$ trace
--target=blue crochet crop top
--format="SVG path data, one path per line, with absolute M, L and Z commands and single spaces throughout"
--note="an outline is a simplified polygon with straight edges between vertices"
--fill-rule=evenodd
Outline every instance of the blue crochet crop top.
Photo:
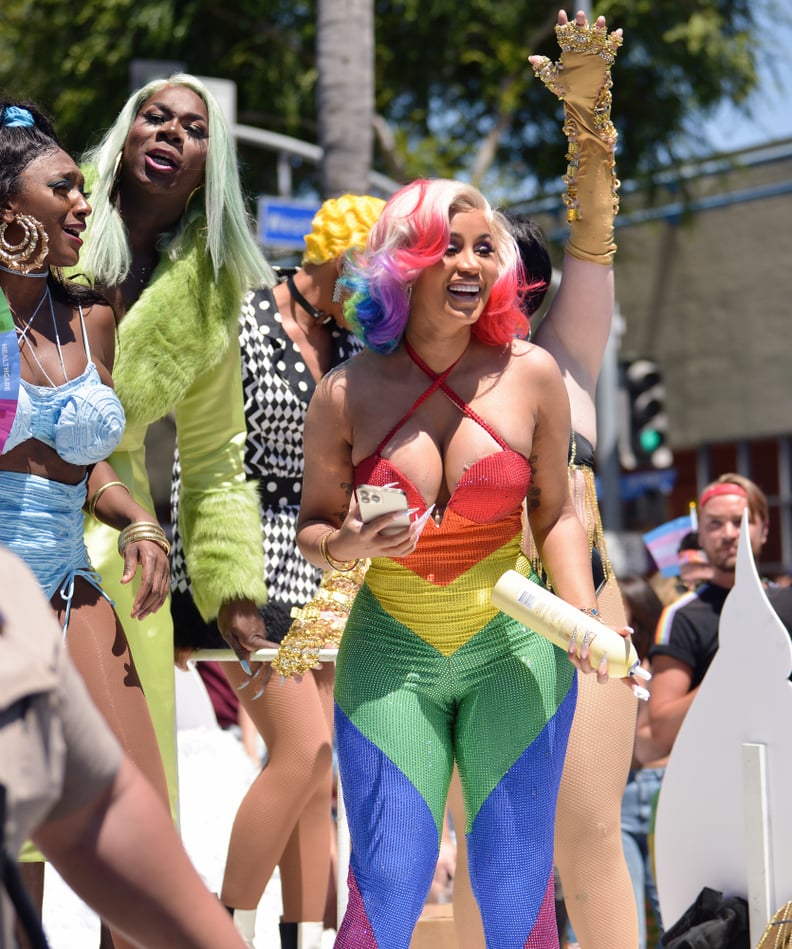
M 113 389 L 102 382 L 95 364 L 91 360 L 89 344 L 81 308 L 80 317 L 87 364 L 81 375 L 57 387 L 39 386 L 20 379 L 18 403 L 12 427 L 3 450 L 3 454 L 31 438 L 37 439 L 55 450 L 64 461 L 76 465 L 91 465 L 107 458 L 119 445 L 125 426 L 125 415 L 121 403 Z

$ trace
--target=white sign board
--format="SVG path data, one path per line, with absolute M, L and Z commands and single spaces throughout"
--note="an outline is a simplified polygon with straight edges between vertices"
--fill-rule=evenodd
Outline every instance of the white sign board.
M 668 928 L 680 918 L 705 886 L 722 892 L 724 896 L 741 896 L 749 902 L 752 946 L 756 944 L 771 914 L 792 897 L 792 682 L 792 644 L 790 636 L 766 598 L 755 566 L 744 516 L 739 547 L 735 586 L 727 598 L 720 618 L 718 650 L 679 731 L 661 787 L 655 824 L 655 861 L 658 892 L 663 922 Z

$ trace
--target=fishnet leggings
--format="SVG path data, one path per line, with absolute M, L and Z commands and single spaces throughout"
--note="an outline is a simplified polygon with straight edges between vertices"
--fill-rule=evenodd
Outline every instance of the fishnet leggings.
M 568 915 L 582 949 L 635 949 L 639 941 L 637 911 L 621 839 L 621 805 L 633 751 L 637 704 L 628 687 L 618 679 L 599 686 L 594 675 L 578 675 L 579 692 L 559 793 L 555 835 L 555 856 Z M 454 881 L 454 916 L 459 949 L 483 949 L 485 944 L 479 912 L 469 883 L 464 835 L 459 829 L 465 826 L 464 809 L 456 773 L 449 792 L 449 805 L 457 832 L 457 866 Z M 596 500 L 593 471 L 578 468 L 570 470 L 570 491 L 580 518 L 588 530 L 591 545 L 598 546 L 610 571 Z M 616 627 L 626 625 L 624 607 L 612 572 L 597 601 L 605 622 Z
M 638 924 L 632 886 L 621 846 L 621 803 L 632 754 L 637 702 L 622 681 L 614 680 L 599 686 L 594 675 L 578 675 L 579 694 L 559 793 L 555 837 L 556 860 L 568 915 L 582 949 L 634 949 L 638 944 Z M 454 881 L 454 917 L 459 949 L 484 949 L 485 944 L 481 920 L 468 877 L 464 832 L 465 814 L 456 771 L 449 792 L 449 804 L 457 834 L 457 863 Z M 612 619 L 612 605 L 606 616 L 605 595 L 599 599 L 606 621 L 623 625 L 623 620 Z M 608 587 L 604 592 L 610 600 Z

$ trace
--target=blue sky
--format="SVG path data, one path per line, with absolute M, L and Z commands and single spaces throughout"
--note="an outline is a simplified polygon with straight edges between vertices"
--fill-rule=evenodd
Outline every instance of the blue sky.
M 712 143 L 716 150 L 731 151 L 792 137 L 792 58 L 792 24 L 781 16 L 771 17 L 771 31 L 765 32 L 760 39 L 764 47 L 759 54 L 760 87 L 748 102 L 746 107 L 738 109 L 730 104 L 724 104 L 706 125 Z M 765 64 L 772 54 L 774 65 Z

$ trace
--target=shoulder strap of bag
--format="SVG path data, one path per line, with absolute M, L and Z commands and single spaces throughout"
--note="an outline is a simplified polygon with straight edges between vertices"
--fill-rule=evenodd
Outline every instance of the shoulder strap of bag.
M 7 891 L 21 927 L 33 949 L 50 949 L 40 918 L 24 885 L 15 860 L 6 851 L 5 842 L 6 787 L 0 784 L 0 882 Z

